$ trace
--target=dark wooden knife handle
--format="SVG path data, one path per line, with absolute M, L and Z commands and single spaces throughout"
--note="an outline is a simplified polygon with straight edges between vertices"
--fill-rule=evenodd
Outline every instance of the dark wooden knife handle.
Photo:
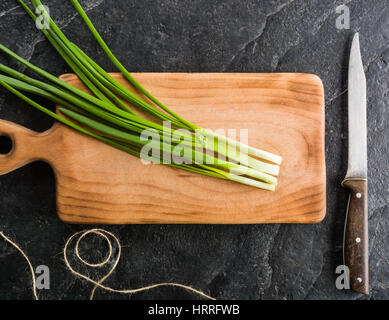
M 346 178 L 342 183 L 342 185 L 350 190 L 350 198 L 347 213 L 344 238 L 344 263 L 349 268 L 350 274 L 350 286 L 354 291 L 365 294 L 369 294 L 369 285 L 368 242 L 368 201 L 367 180 L 362 178 Z

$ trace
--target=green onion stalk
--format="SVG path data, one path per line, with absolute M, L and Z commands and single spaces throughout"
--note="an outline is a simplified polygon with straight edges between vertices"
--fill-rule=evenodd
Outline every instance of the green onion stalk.
M 5 88 L 35 108 L 73 129 L 148 162 L 160 163 L 173 167 L 209 176 L 233 181 L 271 191 L 275 190 L 281 157 L 218 134 L 211 130 L 200 127 L 179 116 L 151 94 L 133 77 L 114 55 L 102 38 L 77 0 L 70 0 L 73 5 L 95 38 L 109 58 L 127 81 L 144 99 L 131 91 L 102 68 L 74 43 L 69 40 L 55 23 L 40 0 L 31 0 L 35 12 L 39 12 L 47 24 L 47 28 L 40 28 L 47 39 L 88 89 L 90 93 L 78 89 L 29 62 L 0 43 L 0 50 L 39 75 L 44 81 L 30 77 L 10 67 L 0 64 L 0 84 Z M 26 94 L 40 96 L 61 106 L 58 115 L 29 98 Z M 38 18 L 30 8 L 21 0 L 17 0 L 31 18 L 36 22 Z M 156 121 L 149 120 L 139 114 L 135 110 L 151 115 Z

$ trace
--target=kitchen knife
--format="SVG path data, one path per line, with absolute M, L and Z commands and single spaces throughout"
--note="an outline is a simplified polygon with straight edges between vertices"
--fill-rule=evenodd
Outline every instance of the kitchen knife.
M 354 291 L 365 294 L 369 294 L 368 239 L 368 208 L 367 173 L 367 139 L 366 116 L 366 81 L 360 52 L 359 35 L 357 32 L 353 38 L 350 55 L 348 81 L 348 167 L 346 176 L 342 183 L 344 187 L 348 188 L 350 192 L 345 225 L 344 240 L 344 263 L 349 268 L 350 282 L 350 286 Z

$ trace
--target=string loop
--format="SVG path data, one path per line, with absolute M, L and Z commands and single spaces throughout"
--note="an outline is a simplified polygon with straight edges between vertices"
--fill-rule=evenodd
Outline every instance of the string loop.
M 211 300 L 217 300 L 201 291 L 185 285 L 177 283 L 159 283 L 134 289 L 116 289 L 103 285 L 103 282 L 109 278 L 117 266 L 121 256 L 121 245 L 118 238 L 114 234 L 103 229 L 93 228 L 95 229 L 86 230 L 77 232 L 70 236 L 66 242 L 63 251 L 63 255 L 66 267 L 69 269 L 72 274 L 95 285 L 91 291 L 90 300 L 93 299 L 96 289 L 100 288 L 107 291 L 124 294 L 131 294 L 149 290 L 155 288 L 165 286 L 171 286 L 183 288 Z M 82 258 L 79 251 L 80 242 L 89 234 L 99 236 L 107 242 L 108 246 L 108 253 L 106 258 L 102 262 L 94 263 L 89 262 Z M 69 261 L 68 256 L 69 256 L 68 252 L 69 246 L 78 235 L 74 249 L 74 255 L 79 261 L 81 263 L 89 267 L 96 268 L 100 268 L 105 266 L 113 260 L 112 266 L 106 274 L 97 281 L 75 270 Z M 36 279 L 33 267 L 28 257 L 20 247 L 1 232 L 0 231 L 0 236 L 7 242 L 16 248 L 20 252 L 27 262 L 32 276 L 32 282 L 34 299 L 38 301 L 38 297 L 36 289 Z M 117 254 L 115 258 L 113 255 L 114 251 L 111 238 L 117 246 Z

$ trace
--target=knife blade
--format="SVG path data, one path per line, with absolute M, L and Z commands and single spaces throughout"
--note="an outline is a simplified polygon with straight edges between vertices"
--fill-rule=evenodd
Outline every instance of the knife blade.
M 345 179 L 343 180 L 342 185 L 350 191 L 345 227 L 343 252 L 344 258 L 344 264 L 349 268 L 350 286 L 354 291 L 365 294 L 369 294 L 369 276 L 368 253 L 368 202 L 367 179 L 367 137 L 366 114 L 366 80 L 360 51 L 359 34 L 356 33 L 353 39 L 350 53 L 348 77 L 348 167 Z

